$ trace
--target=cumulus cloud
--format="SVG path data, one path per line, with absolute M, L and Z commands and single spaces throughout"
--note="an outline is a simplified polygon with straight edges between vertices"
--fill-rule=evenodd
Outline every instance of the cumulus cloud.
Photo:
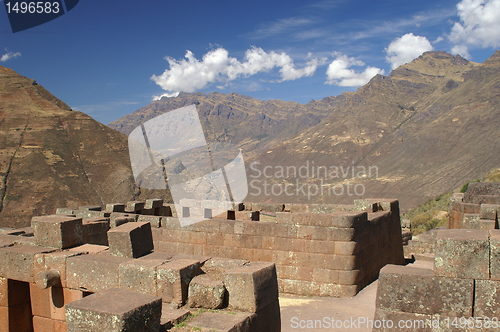
M 0 57 L 0 62 L 4 62 L 18 57 L 22 55 L 21 54 L 20 52 L 13 52 L 9 51 L 6 47 L 5 51 L 7 52 Z
M 468 50 L 468 46 L 493 47 L 495 48 L 500 47 L 500 0 L 463 0 L 457 4 L 458 15 L 460 18 L 460 22 L 456 22 L 452 28 L 449 38 L 455 45 L 452 51 L 465 57 L 469 57 Z
M 384 75 L 384 70 L 374 67 L 366 67 L 364 71 L 358 72 L 349 68 L 353 66 L 365 66 L 365 63 L 352 57 L 337 53 L 336 58 L 328 67 L 326 74 L 327 74 L 327 79 L 326 84 L 350 87 L 358 87 L 368 83 L 371 78 L 378 74 Z
M 205 54 L 199 61 L 191 51 L 187 51 L 184 59 L 178 60 L 171 57 L 165 57 L 169 64 L 169 69 L 165 70 L 160 76 L 154 75 L 150 78 L 165 90 L 171 93 L 176 92 L 194 92 L 208 86 L 209 84 L 219 82 L 226 84 L 240 77 L 248 77 L 261 72 L 268 72 L 276 68 L 280 68 L 279 71 L 281 78 L 279 82 L 298 79 L 307 76 L 312 76 L 318 67 L 326 62 L 326 59 L 321 59 L 313 58 L 309 53 L 307 62 L 303 68 L 296 68 L 293 59 L 285 53 L 277 53 L 273 51 L 267 53 L 263 49 L 255 47 L 247 50 L 244 57 L 244 61 L 241 62 L 235 58 L 231 57 L 226 49 L 220 47 Z
M 433 47 L 427 38 L 422 36 L 416 36 L 412 33 L 408 33 L 392 41 L 386 49 L 386 60 L 391 64 L 392 70 L 406 63 L 410 62 L 425 52 L 433 50 Z

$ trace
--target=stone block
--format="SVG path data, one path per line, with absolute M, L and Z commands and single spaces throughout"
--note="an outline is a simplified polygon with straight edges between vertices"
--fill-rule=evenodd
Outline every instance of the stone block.
M 67 332 L 67 325 L 65 321 L 54 320 L 47 318 L 37 316 L 33 316 L 33 332 Z
M 163 302 L 170 302 L 179 306 L 185 304 L 188 296 L 188 288 L 189 284 L 193 278 L 201 273 L 200 265 L 201 267 L 200 261 L 189 259 L 178 259 L 165 263 L 157 267 L 157 296 L 161 297 Z
M 108 245 L 107 232 L 110 228 L 110 218 L 92 218 L 83 220 L 82 227 L 82 243 L 87 244 Z
M 251 332 L 251 319 L 254 315 L 247 313 L 238 313 L 230 314 L 223 312 L 203 312 L 187 323 L 188 326 L 194 330 L 206 331 L 235 332 Z
M 479 222 L 479 229 L 484 230 L 492 230 L 497 228 L 497 222 L 496 220 L 492 220 L 480 219 Z
M 80 300 L 71 303 L 66 306 L 66 319 L 69 332 L 99 331 L 104 332 L 132 331 L 151 332 L 158 332 L 160 327 L 161 308 L 162 309 L 161 299 L 154 296 L 143 294 L 121 289 L 110 289 L 105 291 L 90 295 Z
M 34 282 L 34 269 L 35 255 L 39 254 L 52 252 L 56 250 L 52 248 L 39 247 L 35 246 L 16 245 L 11 247 L 0 248 L 0 276 L 5 278 L 28 282 Z
M 59 273 L 60 283 L 58 286 L 66 287 L 66 267 L 67 259 L 70 257 L 78 256 L 82 254 L 81 252 L 73 251 L 64 251 L 58 252 L 35 254 L 34 267 L 34 274 L 36 278 L 37 274 L 43 271 L 56 271 Z
M 145 222 L 137 222 L 133 223 L 127 223 L 114 228 L 108 231 L 108 240 L 110 253 L 115 256 L 120 257 L 136 258 L 149 253 L 153 250 L 153 242 L 150 223 Z
M 145 203 L 146 202 L 138 201 L 129 201 L 128 203 L 127 201 L 125 208 L 125 212 L 137 214 L 141 214 L 143 209 L 144 209 Z
M 119 270 L 120 273 L 119 278 L 120 288 L 151 295 L 157 295 L 157 278 L 156 267 L 166 262 L 166 260 L 160 259 L 136 259 L 131 261 L 121 264 Z
M 148 222 L 150 223 L 152 227 L 156 227 L 157 228 L 161 227 L 161 221 L 162 217 L 161 216 L 151 215 L 139 215 L 137 222 Z
M 380 272 L 379 282 L 377 290 L 376 308 L 380 309 L 422 314 L 437 314 L 452 317 L 471 317 L 473 312 L 474 279 L 461 279 L 446 277 L 439 277 L 434 275 L 432 269 L 426 269 L 406 266 L 386 265 Z
M 136 222 L 139 216 L 140 215 L 128 213 L 121 213 L 115 212 L 110 214 L 110 228 L 113 228 L 121 225 L 128 222 Z
M 256 312 L 270 304 L 278 299 L 278 287 L 275 263 L 253 262 L 244 266 L 232 269 L 227 271 L 224 277 L 224 282 L 229 294 L 229 307 L 240 310 L 250 312 Z
M 437 276 L 456 278 L 485 279 L 489 279 L 490 261 L 489 234 L 487 230 L 475 230 L 462 229 L 458 230 L 439 230 L 437 234 L 435 250 L 435 267 L 434 271 Z
M 119 287 L 119 265 L 132 261 L 127 258 L 115 257 L 105 252 L 103 253 L 70 257 L 67 260 L 67 271 L 66 269 L 67 284 L 68 288 L 85 290 L 92 292 L 97 292 L 111 288 L 115 288 Z
M 53 215 L 51 216 L 41 216 L 32 218 L 32 226 L 34 233 L 35 240 L 37 245 L 64 249 L 81 244 L 82 238 L 82 218 L 70 217 L 62 215 Z
M 200 274 L 192 279 L 189 285 L 188 294 L 188 306 L 194 308 L 218 309 L 223 307 L 227 292 L 222 280 L 219 280 L 208 274 Z
M 500 280 L 500 229 L 489 230 L 490 254 L 490 278 L 493 280 Z
M 114 212 L 125 212 L 125 204 L 117 203 L 108 203 L 103 211 L 111 213 Z
M 145 202 L 144 208 L 147 209 L 152 209 L 161 208 L 163 205 L 163 199 L 147 199 Z
M 497 211 L 500 207 L 500 205 L 492 204 L 482 204 L 480 208 L 480 218 L 483 219 L 497 220 Z
M 468 229 L 480 229 L 480 225 L 479 222 L 480 218 L 479 214 L 476 214 L 464 213 L 463 217 L 462 222 L 461 228 Z

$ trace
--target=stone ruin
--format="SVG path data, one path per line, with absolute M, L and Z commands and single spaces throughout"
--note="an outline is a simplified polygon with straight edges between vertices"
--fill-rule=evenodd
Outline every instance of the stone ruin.
M 0 331 L 17 332 L 29 332 L 68 331 L 72 332 L 95 331 L 103 332 L 120 331 L 164 331 L 187 319 L 185 326 L 199 330 L 273 332 L 281 331 L 276 270 L 274 263 L 253 262 L 196 255 L 171 254 L 154 249 L 151 223 L 134 220 L 139 216 L 123 213 L 119 216 L 107 217 L 96 217 L 95 207 L 85 207 L 76 214 L 87 214 L 92 218 L 84 219 L 80 216 L 59 214 L 32 218 L 31 228 L 17 229 L 1 229 L 0 242 Z M 189 319 L 190 311 L 197 314 Z
M 470 183 L 465 193 L 455 193 L 451 198 L 451 203 L 449 209 L 448 229 L 476 229 L 491 230 L 499 228 L 498 221 L 498 217 L 500 209 L 500 183 L 485 183 L 478 182 L 474 183 Z M 436 241 L 436 229 L 419 235 L 408 242 L 408 246 L 404 246 L 405 257 L 409 258 L 413 257 L 423 259 L 434 259 L 433 255 Z
M 156 199 L 143 202 L 134 201 L 123 204 L 107 204 L 103 209 L 99 206 L 87 206 L 76 209 L 59 208 L 55 215 L 33 217 L 31 228 L 0 230 L 0 331 L 94 331 L 97 325 L 99 331 L 163 331 L 184 320 L 197 308 L 210 309 L 186 320 L 186 326 L 205 330 L 270 332 L 281 331 L 278 291 L 293 294 L 345 297 L 352 296 L 377 277 L 380 269 L 387 264 L 400 264 L 404 263 L 398 200 L 357 200 L 354 205 L 290 204 L 242 204 L 224 214 L 181 228 L 174 207 Z M 185 200 L 181 214 L 200 209 L 209 216 L 203 204 Z

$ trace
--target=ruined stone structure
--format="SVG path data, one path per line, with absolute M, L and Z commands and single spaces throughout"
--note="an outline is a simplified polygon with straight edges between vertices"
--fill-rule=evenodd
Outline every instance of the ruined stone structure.
M 456 193 L 452 195 L 449 211 L 448 229 L 483 229 L 487 230 L 499 228 L 498 221 L 498 217 L 500 209 L 500 183 L 479 183 L 470 183 L 466 193 Z M 413 257 L 423 259 L 435 259 L 432 255 L 434 251 L 436 239 L 436 230 L 434 229 L 423 234 L 413 237 L 404 248 L 405 257 L 409 258 Z
M 148 209 L 158 214 L 168 210 L 159 199 L 143 203 L 133 202 L 126 205 L 112 204 L 106 208 L 125 212 L 106 212 L 94 207 L 83 207 L 74 213 L 34 217 L 30 229 L 0 229 L 0 331 L 12 332 L 113 331 L 163 331 L 186 319 L 186 326 L 221 331 L 280 332 L 280 317 L 275 263 L 218 258 L 207 256 L 167 253 L 154 248 L 150 222 L 137 220 L 142 217 L 138 214 L 125 213 L 127 206 L 148 213 Z M 191 308 L 215 309 L 189 318 Z
M 498 229 L 498 210 L 500 210 L 500 183 L 483 183 L 479 182 L 470 184 L 465 194 L 459 194 L 454 196 L 454 200 L 450 206 L 450 214 L 448 226 L 449 229 L 459 229 L 463 228 L 472 229 Z
M 499 331 L 498 319 L 500 312 L 500 249 L 500 230 L 449 230 L 443 229 L 435 231 L 435 255 L 433 263 L 426 267 L 388 265 L 381 270 L 377 292 L 375 323 L 374 331 Z
M 268 261 L 276 264 L 280 292 L 293 294 L 344 297 L 354 296 L 358 291 L 377 277 L 380 269 L 387 264 L 404 264 L 398 200 L 370 200 L 356 200 L 354 205 L 292 204 L 239 204 L 237 208 L 221 215 L 182 228 L 171 205 L 162 205 L 157 199 L 144 202 L 129 202 L 125 204 L 108 204 L 102 212 L 99 207 L 86 207 L 78 210 L 58 209 L 58 213 L 62 213 L 91 218 L 110 218 L 111 225 L 117 225 L 128 219 L 151 223 L 155 248 L 162 251 L 177 254 L 197 255 L 254 261 Z M 212 215 L 213 201 L 201 202 L 185 199 L 182 203 L 182 215 Z M 272 215 L 266 222 L 266 215 Z

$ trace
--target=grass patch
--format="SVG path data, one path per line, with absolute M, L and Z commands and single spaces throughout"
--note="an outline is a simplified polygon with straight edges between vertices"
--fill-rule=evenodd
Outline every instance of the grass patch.
M 452 193 L 450 192 L 429 200 L 416 208 L 411 210 L 403 215 L 402 217 L 410 220 L 412 232 L 415 235 L 421 234 L 434 228 L 446 225 L 448 221 L 448 210 Z

